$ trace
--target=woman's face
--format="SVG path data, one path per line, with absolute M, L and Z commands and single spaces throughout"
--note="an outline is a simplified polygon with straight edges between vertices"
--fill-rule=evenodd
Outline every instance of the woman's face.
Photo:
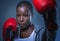
M 30 19 L 30 15 L 28 13 L 28 8 L 25 6 L 21 6 L 23 7 L 18 7 L 16 11 L 16 19 L 21 28 L 21 29 L 25 27 L 23 26 L 27 26 L 29 23 Z

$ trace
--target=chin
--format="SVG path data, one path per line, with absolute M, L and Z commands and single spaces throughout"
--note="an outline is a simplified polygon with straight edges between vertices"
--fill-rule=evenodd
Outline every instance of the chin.
M 24 28 L 24 26 L 22 25 L 20 25 L 20 28 Z

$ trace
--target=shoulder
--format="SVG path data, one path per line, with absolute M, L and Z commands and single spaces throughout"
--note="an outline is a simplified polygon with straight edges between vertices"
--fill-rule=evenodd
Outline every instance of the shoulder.
M 34 29 L 36 33 L 37 32 L 44 31 L 45 29 L 45 27 L 38 25 L 34 25 Z

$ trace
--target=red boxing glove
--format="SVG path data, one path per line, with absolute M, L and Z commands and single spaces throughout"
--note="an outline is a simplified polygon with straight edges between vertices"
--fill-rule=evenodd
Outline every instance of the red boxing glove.
M 56 7 L 56 3 L 55 0 L 33 0 L 33 3 L 36 9 L 39 13 L 43 13 L 49 8 L 55 8 Z
M 45 21 L 45 25 L 48 30 L 57 30 L 58 28 L 56 21 L 56 1 L 54 0 L 33 0 L 33 3 L 36 9 L 39 13 L 42 13 Z
M 58 26 L 54 21 L 48 20 L 48 30 L 50 31 L 54 31 L 58 29 Z
M 15 19 L 14 18 L 10 18 L 6 20 L 3 26 L 3 37 L 5 41 L 9 41 L 10 39 L 11 38 L 7 37 L 9 33 L 6 32 L 10 31 L 8 32 L 12 31 L 16 31 L 17 28 L 16 25 L 17 24 Z M 8 38 L 8 39 L 7 40 L 7 38 Z

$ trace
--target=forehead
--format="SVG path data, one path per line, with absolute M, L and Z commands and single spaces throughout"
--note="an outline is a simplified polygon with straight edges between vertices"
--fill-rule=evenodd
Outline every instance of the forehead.
M 16 11 L 19 12 L 24 12 L 28 11 L 28 7 L 26 6 L 22 6 L 18 7 Z

